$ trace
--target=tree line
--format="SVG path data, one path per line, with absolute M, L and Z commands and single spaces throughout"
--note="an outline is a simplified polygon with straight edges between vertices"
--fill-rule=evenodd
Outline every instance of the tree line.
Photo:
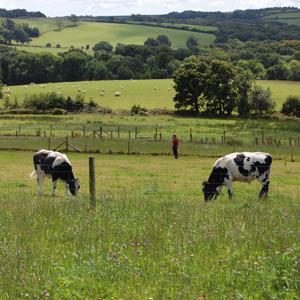
M 14 40 L 17 44 L 22 43 L 20 44 L 28 43 L 30 42 L 32 37 L 33 38 L 38 37 L 40 34 L 39 29 L 34 27 L 31 27 L 27 24 L 17 24 L 13 21 L 12 20 L 7 18 L 3 20 L 0 24 L 0 44 L 11 44 Z
M 186 48 L 173 49 L 172 44 L 167 36 L 161 35 L 155 38 L 148 38 L 143 45 L 132 45 L 118 44 L 114 47 L 106 41 L 102 41 L 93 46 L 93 51 L 86 51 L 90 46 L 86 45 L 85 49 L 72 49 L 55 55 L 48 52 L 32 53 L 3 46 L 0 47 L 0 78 L 4 84 L 14 85 L 18 84 L 39 83 L 66 81 L 122 79 L 155 79 L 172 78 L 174 73 L 186 58 L 195 55 L 209 60 L 218 59 L 231 63 L 243 70 L 251 73 L 257 79 L 300 80 L 300 41 L 286 41 L 269 43 L 257 42 L 242 42 L 236 38 L 224 43 L 219 43 L 209 47 L 200 47 L 197 39 L 193 37 L 186 38 Z

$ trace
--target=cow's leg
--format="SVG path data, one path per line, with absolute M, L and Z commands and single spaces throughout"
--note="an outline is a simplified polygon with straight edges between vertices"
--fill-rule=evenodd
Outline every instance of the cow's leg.
M 57 184 L 57 180 L 53 180 L 52 182 L 53 186 L 52 191 L 52 196 L 55 196 L 55 193 Z
M 230 177 L 229 179 L 225 179 L 224 182 L 227 188 L 229 199 L 232 199 L 233 192 L 232 189 L 232 180 Z
M 69 194 L 69 186 L 67 182 L 65 182 L 65 189 L 66 187 L 65 195 L 68 196 Z
M 37 167 L 36 175 L 37 173 L 36 177 L 37 175 L 38 189 L 38 195 L 40 195 L 40 197 L 43 193 L 43 173 L 39 165 Z
M 269 177 L 270 173 L 271 172 L 267 171 L 259 177 L 258 180 L 261 183 L 262 187 L 262 188 L 259 194 L 259 198 L 266 198 L 268 194 L 270 181 L 269 182 Z

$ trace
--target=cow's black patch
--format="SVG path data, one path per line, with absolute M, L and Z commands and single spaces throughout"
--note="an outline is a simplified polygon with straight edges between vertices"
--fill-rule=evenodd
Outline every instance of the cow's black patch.
M 257 161 L 252 164 L 251 165 L 251 171 L 254 172 L 257 168 L 260 177 L 262 175 L 268 170 L 269 170 L 272 163 L 272 157 L 269 155 L 267 155 L 263 163 Z
M 244 168 L 244 162 L 245 158 L 246 158 L 244 154 L 238 154 L 234 159 L 234 161 L 238 167 L 239 172 L 244 176 L 246 177 L 250 175 L 250 171 L 245 169 Z
M 217 189 L 218 187 L 223 185 L 225 179 L 229 179 L 228 168 L 214 167 L 209 177 L 208 182 L 204 182 L 203 186 L 203 190 L 205 201 L 212 200 L 210 199 L 215 198 L 219 195 Z

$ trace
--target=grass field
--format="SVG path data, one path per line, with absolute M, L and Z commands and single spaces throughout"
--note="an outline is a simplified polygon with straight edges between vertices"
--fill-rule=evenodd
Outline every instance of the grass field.
M 20 102 L 26 94 L 32 94 L 50 92 L 60 92 L 62 95 L 75 97 L 79 92 L 85 94 L 87 100 L 92 97 L 99 105 L 107 106 L 113 109 L 130 110 L 134 104 L 138 104 L 149 109 L 159 108 L 174 109 L 173 98 L 175 94 L 172 84 L 172 80 L 143 80 L 99 81 L 81 82 L 53 83 L 36 85 L 20 86 L 12 86 L 8 88 L 12 91 L 11 98 L 17 97 Z M 273 97 L 277 104 L 277 109 L 280 110 L 283 103 L 287 96 L 291 95 L 300 95 L 300 86 L 299 82 L 285 81 L 266 81 L 257 81 L 257 84 L 271 89 Z M 121 91 L 121 97 L 115 97 L 114 94 L 117 91 Z M 99 95 L 104 88 L 104 96 Z
M 43 34 L 50 31 L 57 31 L 58 29 L 58 22 L 57 24 L 58 19 L 54 18 L 14 18 L 13 21 L 18 24 L 23 24 L 21 23 L 29 24 L 29 26 L 38 28 L 41 34 Z M 65 19 L 59 19 L 60 22 L 62 27 L 71 26 L 72 24 L 69 20 Z
M 215 38 L 213 34 L 198 33 L 173 29 L 157 28 L 148 26 L 125 24 L 99 23 L 94 22 L 81 22 L 78 27 L 66 28 L 60 32 L 48 32 L 33 40 L 30 45 L 44 46 L 49 42 L 53 45 L 59 44 L 63 47 L 68 47 L 73 46 L 79 48 L 88 44 L 91 46 L 95 45 L 98 41 L 106 41 L 115 46 L 117 43 L 132 44 L 143 44 L 148 37 L 156 37 L 161 34 L 168 36 L 172 42 L 173 48 L 185 47 L 186 40 L 189 36 L 193 36 L 198 40 L 200 45 L 208 45 L 213 42 L 214 38 Z
M 228 201 L 225 189 L 219 199 L 211 203 L 204 203 L 200 190 L 200 182 L 206 180 L 215 159 L 181 158 L 177 161 L 169 157 L 121 156 L 96 155 L 97 209 L 90 211 L 88 200 L 88 180 L 87 155 L 69 154 L 75 173 L 81 180 L 80 194 L 77 198 L 65 197 L 63 184 L 58 184 L 58 197 L 50 197 L 51 185 L 49 180 L 45 181 L 45 196 L 41 199 L 36 196 L 37 188 L 35 180 L 29 180 L 28 175 L 32 169 L 32 152 L 1 152 L 0 163 L 2 167 L 0 223 L 1 228 L 0 255 L 1 260 L 0 293 L 2 299 L 202 299 L 298 299 L 300 295 L 300 248 L 299 193 L 300 163 L 288 163 L 286 167 L 281 160 L 273 162 L 269 200 L 257 201 L 259 186 L 256 182 L 250 185 L 234 183 L 234 201 Z
M 300 26 L 300 12 L 288 12 L 284 13 L 272 14 L 265 17 L 266 19 L 271 20 L 287 23 L 290 25 L 296 25 Z
M 147 24 L 161 26 L 159 25 L 165 26 L 182 27 L 187 27 L 190 29 L 195 29 L 202 30 L 204 31 L 213 33 L 214 32 L 217 30 L 217 27 L 211 26 L 200 25 L 194 24 L 176 23 L 164 23 L 146 22 L 132 22 L 130 23 L 137 24 L 141 24 L 141 23 L 145 24 L 145 23 Z

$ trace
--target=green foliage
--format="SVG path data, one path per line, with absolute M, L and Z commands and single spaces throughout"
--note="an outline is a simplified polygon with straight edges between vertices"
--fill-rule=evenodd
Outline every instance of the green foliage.
M 108 53 L 112 52 L 113 48 L 113 46 L 109 43 L 105 41 L 101 41 L 96 44 L 95 45 L 93 48 L 94 51 L 103 51 Z
M 147 109 L 144 107 L 139 106 L 141 105 L 136 105 L 136 104 L 132 106 L 130 111 L 132 115 L 133 114 L 140 114 L 142 115 L 147 114 Z
M 274 111 L 275 107 L 275 103 L 273 99 L 272 100 L 272 95 L 270 90 L 269 88 L 265 89 L 261 87 L 257 86 L 254 86 L 250 94 L 250 105 L 251 109 L 250 109 L 252 113 L 262 115 L 265 113 L 270 113 Z
M 30 109 L 40 111 L 46 111 L 56 109 L 63 109 L 67 111 L 74 112 L 79 112 L 83 110 L 86 105 L 84 99 L 84 95 L 77 95 L 74 100 L 70 97 L 66 98 L 56 93 L 48 93 L 46 94 L 42 94 L 36 95 L 26 96 L 23 102 L 23 108 Z M 95 103 L 90 101 L 88 106 L 95 107 Z
M 181 65 L 175 73 L 174 78 L 176 93 L 174 100 L 176 103 L 175 108 L 179 110 L 189 108 L 195 113 L 199 113 L 200 109 L 211 114 L 226 114 L 231 115 L 233 111 L 236 107 L 237 95 L 236 87 L 234 83 L 236 72 L 232 64 L 222 61 L 214 60 L 210 62 L 195 59 L 191 60 L 187 60 L 185 64 Z
M 284 103 L 283 103 L 281 112 L 287 115 L 300 117 L 300 96 L 289 96 Z
M 195 59 L 191 59 L 185 63 L 178 68 L 175 73 L 174 78 L 176 94 L 174 98 L 175 106 L 176 110 L 191 109 L 194 113 L 199 113 L 200 109 L 204 107 L 206 99 L 207 84 L 207 78 L 209 70 L 209 63 L 202 61 L 198 61 Z

